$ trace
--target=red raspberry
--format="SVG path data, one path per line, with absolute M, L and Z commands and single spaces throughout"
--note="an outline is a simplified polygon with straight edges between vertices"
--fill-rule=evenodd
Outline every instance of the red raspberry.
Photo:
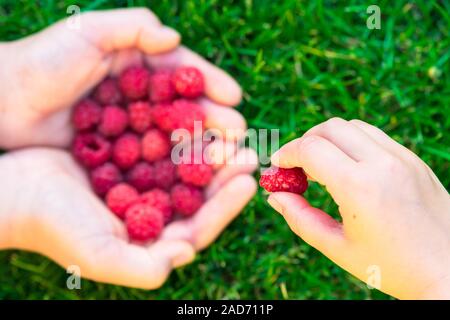
M 117 81 L 111 78 L 107 78 L 99 84 L 95 90 L 94 95 L 95 100 L 101 104 L 106 105 L 113 105 L 119 103 L 122 99 L 122 97 Z
M 180 163 L 177 168 L 178 175 L 183 182 L 197 186 L 205 186 L 210 182 L 213 175 L 213 170 L 211 166 L 207 164 L 203 163 L 199 164 L 189 163 L 191 164 L 185 163 Z
M 302 168 L 292 168 L 290 169 L 280 168 L 272 166 L 264 171 L 261 176 L 259 183 L 261 187 L 270 192 L 275 192 L 279 191 L 290 192 L 299 194 L 303 194 L 308 187 L 308 183 L 307 178 Z
M 205 87 L 203 74 L 198 69 L 194 67 L 181 67 L 176 70 L 172 78 L 172 82 L 174 86 L 177 93 L 184 97 L 189 98 L 196 98 L 203 94 Z
M 171 148 L 170 140 L 166 134 L 158 129 L 151 129 L 146 132 L 141 141 L 142 147 L 142 157 L 147 161 L 151 162 L 165 158 L 166 156 L 170 154 Z
M 135 131 L 139 133 L 143 133 L 150 128 L 152 121 L 152 110 L 149 103 L 144 101 L 139 101 L 137 102 L 131 103 L 128 107 L 129 121 L 130 127 Z
M 173 100 L 176 96 L 176 92 L 171 80 L 172 74 L 169 70 L 159 70 L 152 74 L 150 77 L 149 96 L 151 101 L 156 103 L 163 102 L 168 102 Z
M 153 166 L 146 162 L 139 162 L 133 167 L 128 171 L 126 178 L 127 182 L 136 188 L 139 192 L 147 191 L 155 185 L 154 176 L 155 174 Z
M 139 138 L 134 134 L 130 133 L 126 133 L 120 137 L 116 140 L 113 146 L 112 156 L 114 163 L 118 166 L 123 169 L 127 169 L 131 167 L 139 160 L 140 156 L 141 148 Z
M 72 116 L 72 122 L 76 130 L 85 130 L 90 129 L 97 125 L 100 122 L 102 111 L 101 107 L 91 99 L 84 99 L 77 104 L 74 109 Z
M 183 128 L 192 133 L 194 132 L 194 121 L 199 121 L 202 128 L 204 127 L 205 115 L 201 106 L 194 102 L 184 99 L 179 99 L 170 104 L 158 104 L 153 109 L 153 115 L 155 123 L 163 130 L 167 132 L 171 132 L 177 129 Z
M 161 160 L 154 163 L 154 178 L 155 186 L 162 189 L 168 189 L 175 183 L 176 179 L 176 167 L 170 158 Z
M 171 190 L 171 196 L 172 206 L 174 211 L 184 216 L 191 216 L 202 206 L 203 202 L 203 194 L 200 188 L 194 186 L 183 184 L 176 184 Z
M 72 149 L 73 154 L 78 161 L 86 167 L 93 168 L 98 166 L 104 163 L 110 159 L 111 155 L 111 143 L 99 135 L 94 133 L 80 133 L 75 137 Z
M 111 188 L 106 195 L 106 203 L 108 207 L 114 213 L 120 218 L 122 219 L 125 217 L 125 213 L 128 208 L 139 200 L 139 195 L 136 189 L 129 185 L 125 183 L 120 183 Z
M 112 137 L 117 136 L 123 133 L 126 128 L 128 124 L 128 116 L 125 110 L 117 106 L 112 105 L 110 106 L 106 106 L 103 110 L 101 121 L 98 128 L 99 132 L 108 137 Z
M 145 203 L 161 211 L 164 217 L 164 221 L 166 224 L 171 220 L 172 214 L 172 210 L 171 206 L 170 195 L 166 192 L 160 189 L 154 189 L 141 195 L 141 202 Z
M 140 241 L 145 241 L 157 238 L 161 232 L 164 226 L 164 219 L 162 213 L 157 209 L 152 207 L 147 204 L 143 203 L 137 203 L 129 208 L 126 212 L 125 217 L 125 221 L 129 236 L 132 239 Z
M 132 66 L 123 71 L 119 79 L 119 85 L 124 95 L 131 100 L 135 100 L 144 98 L 147 94 L 148 90 L 150 74 L 146 67 L 140 66 Z
M 93 170 L 90 174 L 91 185 L 96 193 L 101 196 L 105 195 L 109 190 L 122 181 L 122 176 L 118 168 L 113 164 L 108 162 Z

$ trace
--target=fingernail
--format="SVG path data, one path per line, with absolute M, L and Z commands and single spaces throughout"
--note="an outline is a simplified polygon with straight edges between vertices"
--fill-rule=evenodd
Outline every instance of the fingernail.
M 278 212 L 281 214 L 283 214 L 283 208 L 281 204 L 275 199 L 275 196 L 271 195 L 268 199 L 268 203 Z
M 277 166 L 278 166 L 279 160 L 279 150 L 275 152 L 271 157 L 271 163 Z

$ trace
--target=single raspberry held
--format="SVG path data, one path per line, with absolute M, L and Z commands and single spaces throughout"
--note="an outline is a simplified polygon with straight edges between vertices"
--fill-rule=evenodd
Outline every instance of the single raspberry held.
M 171 190 L 171 195 L 172 207 L 174 211 L 186 217 L 193 215 L 202 205 L 204 201 L 203 194 L 201 189 L 191 185 L 181 184 L 176 184 Z
M 129 185 L 125 183 L 119 183 L 113 187 L 107 192 L 105 200 L 108 208 L 120 218 L 123 219 L 125 218 L 125 213 L 128 208 L 139 200 L 139 195 L 136 189 Z
M 103 164 L 110 159 L 111 155 L 111 143 L 98 134 L 94 133 L 80 133 L 76 135 L 73 143 L 72 150 L 73 154 L 78 161 L 84 166 L 88 168 L 93 168 Z
M 172 71 L 162 69 L 155 72 L 150 76 L 149 95 L 151 101 L 155 103 L 165 102 L 169 102 L 173 100 L 176 96 L 176 92 L 172 82 Z
M 80 131 L 83 130 L 87 130 L 92 128 L 96 126 L 100 121 L 102 113 L 102 109 L 97 103 L 90 99 L 84 99 L 77 104 L 74 109 L 72 116 L 72 122 L 75 129 Z
M 129 124 L 132 129 L 138 133 L 143 133 L 151 127 L 152 121 L 152 111 L 151 107 L 149 103 L 145 101 L 138 101 L 128 105 Z
M 126 181 L 131 185 L 141 192 L 146 191 L 150 189 L 155 186 L 155 171 L 153 166 L 146 162 L 139 162 L 128 171 L 126 175 Z
M 92 187 L 97 194 L 101 196 L 105 195 L 109 190 L 122 181 L 122 176 L 119 169 L 113 164 L 108 162 L 91 171 L 90 176 L 91 183 Z
M 142 66 L 133 66 L 124 70 L 121 74 L 119 78 L 119 85 L 124 95 L 131 100 L 136 100 L 140 99 L 145 98 L 148 92 L 150 72 L 149 73 L 148 69 Z
M 185 128 L 191 133 L 194 133 L 194 127 L 196 121 L 202 130 L 204 127 L 205 119 L 205 115 L 201 106 L 195 102 L 184 99 L 177 99 L 171 104 L 165 103 L 154 105 L 153 112 L 154 121 L 158 126 L 159 128 L 167 132 L 171 132 L 177 129 Z
M 167 224 L 171 220 L 172 216 L 172 210 L 170 196 L 168 193 L 160 189 L 153 189 L 153 190 L 146 192 L 141 195 L 140 201 L 145 203 L 161 211 L 163 215 L 164 219 L 164 223 Z
M 114 137 L 122 134 L 125 130 L 128 124 L 128 115 L 126 111 L 120 107 L 115 105 L 106 106 L 103 110 L 102 117 L 98 129 L 100 133 L 107 137 Z
M 183 182 L 189 184 L 195 185 L 200 187 L 205 186 L 211 181 L 213 174 L 213 169 L 211 165 L 204 163 L 194 163 L 194 161 L 189 161 L 181 163 L 177 166 L 177 171 L 178 175 Z
M 158 129 L 151 129 L 146 132 L 141 141 L 142 149 L 142 157 L 146 160 L 150 162 L 160 160 L 164 158 L 170 154 L 171 148 L 171 144 L 169 138 L 167 134 Z
M 173 75 L 172 80 L 173 85 L 177 93 L 184 97 L 189 98 L 196 98 L 202 95 L 204 92 L 205 87 L 203 74 L 195 67 L 185 66 L 186 67 L 181 67 L 176 70 Z
M 260 186 L 269 192 L 274 192 L 281 191 L 302 194 L 307 190 L 308 186 L 307 176 L 305 174 L 302 168 L 294 168 L 288 169 L 272 166 L 264 171 L 261 176 L 259 182 Z
M 170 158 L 169 158 L 154 162 L 154 177 L 155 187 L 167 190 L 175 183 L 177 176 L 176 169 L 175 165 Z
M 122 99 L 122 95 L 119 88 L 118 84 L 116 80 L 112 78 L 107 78 L 99 84 L 95 90 L 94 95 L 94 99 L 99 103 L 103 105 L 114 105 L 119 103 Z
M 114 143 L 113 148 L 112 154 L 112 158 L 114 162 L 119 168 L 123 169 L 127 169 L 132 167 L 140 159 L 141 153 L 141 147 L 140 142 L 138 136 L 132 133 L 126 133 L 118 138 Z
M 164 226 L 164 218 L 162 213 L 158 209 L 151 206 L 145 203 L 137 203 L 129 208 L 126 212 L 125 217 L 125 222 L 129 236 L 132 240 L 145 241 L 152 240 L 157 238 L 161 232 Z

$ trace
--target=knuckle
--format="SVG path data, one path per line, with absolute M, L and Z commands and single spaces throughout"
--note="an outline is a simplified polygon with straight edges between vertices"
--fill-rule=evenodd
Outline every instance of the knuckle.
M 312 135 L 310 136 L 304 137 L 301 141 L 298 147 L 298 152 L 299 150 L 300 155 L 308 154 L 312 152 L 320 142 L 320 140 L 321 138 L 317 136 Z
M 324 123 L 327 128 L 333 128 L 337 126 L 340 126 L 346 123 L 347 123 L 347 121 L 339 117 L 332 117 Z

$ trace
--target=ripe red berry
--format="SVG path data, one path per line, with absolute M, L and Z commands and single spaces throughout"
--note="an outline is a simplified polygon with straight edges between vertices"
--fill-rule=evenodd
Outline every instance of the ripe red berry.
M 128 171 L 126 177 L 126 181 L 134 187 L 141 192 L 146 191 L 154 187 L 155 183 L 155 171 L 153 166 L 146 162 L 139 162 Z
M 114 143 L 113 148 L 112 154 L 112 158 L 115 164 L 122 169 L 127 169 L 133 166 L 140 158 L 141 152 L 141 148 L 139 138 L 134 134 L 130 133 L 126 133 L 118 138 Z
M 92 128 L 96 126 L 100 122 L 102 111 L 101 107 L 91 99 L 84 99 L 77 104 L 74 109 L 72 116 L 72 122 L 76 130 L 87 130 Z
M 204 91 L 205 87 L 203 74 L 195 67 L 184 66 L 177 69 L 173 75 L 172 82 L 174 86 L 177 93 L 184 97 L 189 98 L 196 98 L 202 95 Z
M 99 135 L 94 133 L 81 133 L 77 134 L 73 142 L 72 151 L 76 159 L 84 166 L 89 168 L 93 168 L 98 166 L 104 163 L 110 159 L 111 155 L 111 144 L 105 139 Z
M 162 159 L 169 155 L 171 150 L 171 146 L 170 141 L 167 134 L 158 129 L 151 129 L 146 132 L 141 141 L 142 147 L 142 157 L 147 161 L 151 162 Z
M 141 195 L 140 201 L 160 210 L 164 217 L 164 221 L 166 224 L 171 220 L 172 214 L 170 195 L 166 192 L 160 189 L 153 189 L 153 190 L 146 192 Z
M 96 193 L 101 196 L 105 195 L 109 190 L 122 181 L 122 176 L 118 168 L 113 164 L 108 162 L 94 169 L 90 174 L 91 185 Z
M 153 109 L 153 114 L 154 120 L 158 127 L 167 132 L 171 132 L 177 129 L 187 129 L 190 133 L 194 133 L 195 123 L 196 121 L 201 129 L 203 129 L 205 120 L 205 115 L 201 106 L 194 102 L 184 99 L 179 99 L 170 104 L 157 104 Z
M 109 209 L 114 213 L 120 218 L 122 219 L 125 217 L 125 213 L 128 208 L 139 200 L 139 195 L 136 189 L 129 185 L 125 183 L 119 183 L 113 187 L 107 192 L 106 197 L 106 203 Z
M 299 194 L 303 194 L 308 187 L 308 183 L 307 178 L 302 168 L 292 168 L 290 169 L 280 168 L 272 166 L 264 171 L 261 176 L 259 183 L 261 187 L 270 192 L 275 192 L 279 191 L 290 192 Z
M 125 130 L 128 124 L 128 115 L 125 110 L 117 106 L 112 105 L 110 106 L 106 106 L 103 110 L 101 120 L 98 129 L 100 133 L 107 137 L 113 137 L 122 134 Z
M 176 184 L 171 190 L 171 196 L 172 206 L 174 211 L 184 216 L 190 216 L 194 214 L 202 205 L 204 200 L 203 198 L 203 194 L 201 189 L 191 185 L 181 184 Z
M 176 179 L 176 167 L 170 158 L 154 162 L 154 177 L 155 187 L 167 190 L 175 183 Z
M 202 163 L 198 164 L 190 163 L 180 163 L 177 168 L 178 175 L 183 182 L 197 186 L 204 186 L 208 184 L 211 180 L 213 175 L 213 171 L 212 167 L 208 164 Z
M 129 124 L 132 129 L 138 133 L 142 133 L 149 129 L 152 123 L 152 110 L 149 103 L 145 101 L 138 101 L 128 105 Z
M 164 219 L 162 214 L 159 210 L 144 203 L 138 203 L 131 206 L 126 212 L 125 217 L 125 221 L 128 233 L 131 239 L 142 241 L 146 241 L 154 239 L 158 237 L 162 230 L 164 226 Z
M 149 94 L 150 100 L 155 103 L 165 102 L 169 102 L 175 98 L 176 94 L 175 89 L 172 82 L 172 75 L 171 71 L 167 70 L 159 70 L 155 72 L 150 76 Z
M 107 78 L 99 84 L 95 90 L 94 95 L 95 100 L 99 103 L 103 105 L 113 105 L 119 103 L 122 99 L 122 95 L 119 88 L 118 84 L 116 80 L 111 78 Z
M 140 66 L 133 66 L 128 68 L 123 71 L 119 78 L 119 85 L 124 95 L 131 100 L 135 100 L 145 98 L 147 94 L 148 90 L 150 74 L 146 67 Z

